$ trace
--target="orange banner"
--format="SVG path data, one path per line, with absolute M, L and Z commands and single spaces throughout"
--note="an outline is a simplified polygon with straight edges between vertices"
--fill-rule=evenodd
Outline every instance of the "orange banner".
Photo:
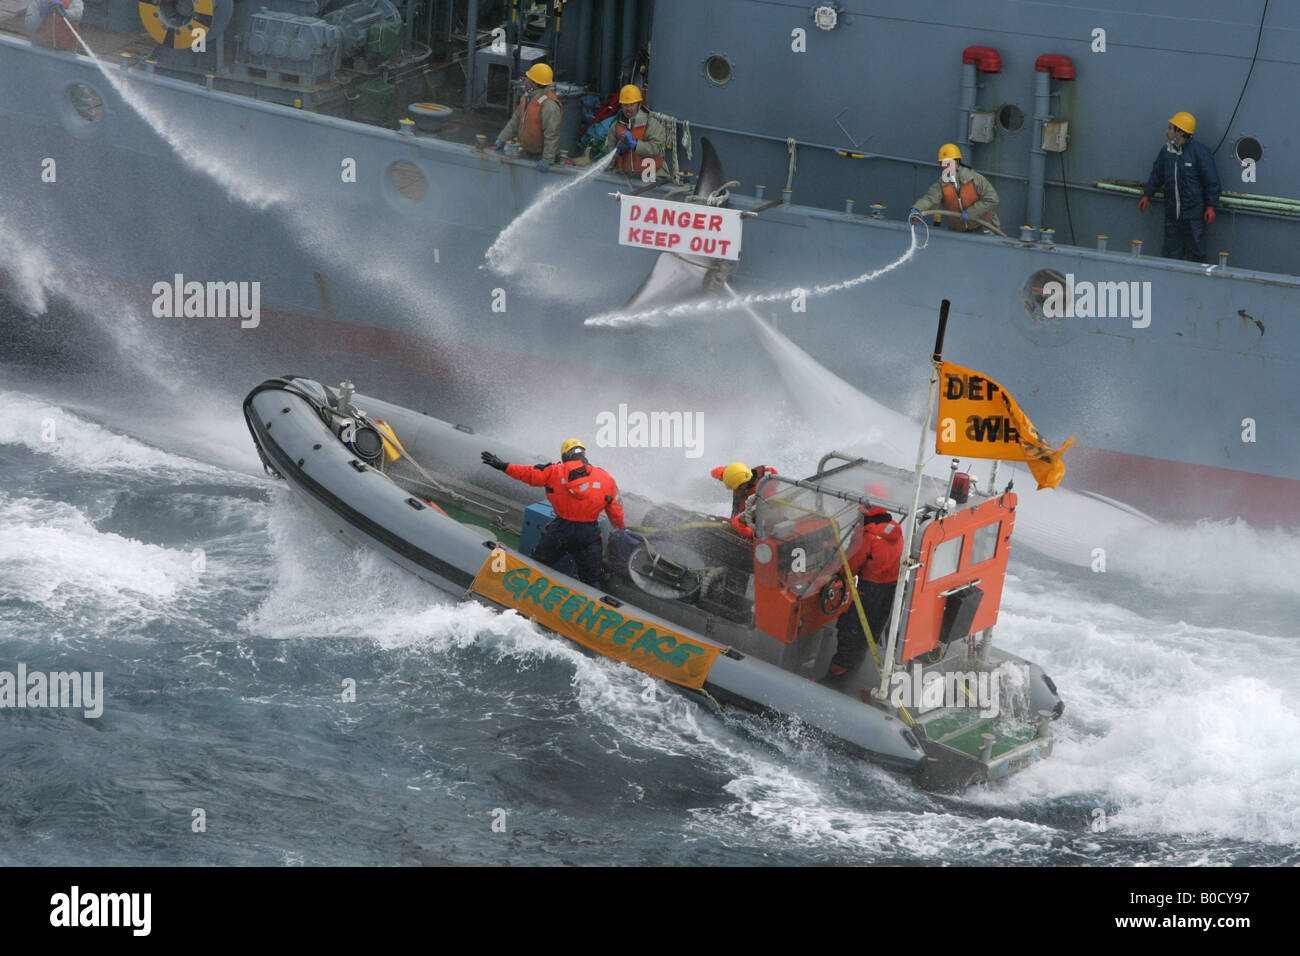
M 539 569 L 504 549 L 496 549 L 481 568 L 470 590 L 496 603 L 515 610 L 526 617 L 593 650 L 674 683 L 694 689 L 701 689 L 721 648 L 692 639 L 648 621 L 634 617 L 570 587 L 553 582 Z
M 1055 450 L 1044 442 L 1036 429 L 1011 397 L 995 382 L 984 375 L 943 361 L 940 367 L 940 393 L 936 451 L 944 455 L 1025 462 L 1038 483 L 1038 488 L 1057 487 L 1065 474 L 1061 454 L 1075 441 L 1073 436 Z

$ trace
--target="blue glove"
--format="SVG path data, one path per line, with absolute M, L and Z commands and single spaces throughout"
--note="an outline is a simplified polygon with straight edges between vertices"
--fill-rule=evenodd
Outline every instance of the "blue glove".
M 538 171 L 544 173 L 549 171 L 550 166 L 551 165 L 544 160 L 538 160 L 535 167 Z
M 637 141 L 630 131 L 624 131 L 621 135 L 621 141 L 616 151 L 617 155 L 622 155 L 636 147 Z
M 504 140 L 499 139 L 495 141 L 494 148 L 496 151 L 500 151 L 504 148 L 505 144 Z
M 909 211 L 909 215 L 908 218 L 909 222 L 916 221 L 921 221 L 921 215 L 919 211 L 916 207 L 912 207 Z
M 963 209 L 960 214 L 960 218 L 963 223 L 969 223 L 969 216 L 967 210 Z

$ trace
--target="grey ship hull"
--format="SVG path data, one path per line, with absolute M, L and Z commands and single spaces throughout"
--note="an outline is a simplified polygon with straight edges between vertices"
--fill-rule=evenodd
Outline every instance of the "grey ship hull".
M 583 328 L 582 317 L 621 306 L 651 267 L 648 253 L 615 245 L 617 208 L 606 193 L 629 185 L 620 175 L 571 191 L 555 214 L 538 220 L 518 254 L 519 272 L 506 279 L 481 268 L 485 248 L 543 187 L 560 179 L 450 142 L 408 136 L 138 73 L 122 74 L 170 124 L 176 141 L 197 146 L 197 168 L 131 110 L 88 60 L 0 35 L 0 84 L 9 94 L 0 106 L 0 161 L 13 172 L 0 187 L 5 265 L 33 246 L 56 254 L 56 282 L 108 298 L 131 298 L 147 309 L 155 283 L 173 278 L 261 282 L 260 327 L 242 330 L 237 319 L 158 318 L 158 335 L 181 334 L 202 350 L 295 358 L 326 334 L 347 352 L 420 373 L 450 367 L 468 389 L 484 370 L 509 368 L 512 382 L 571 378 L 614 389 L 624 377 L 707 389 L 720 380 L 767 364 L 743 316 L 703 317 L 660 329 L 606 335 Z M 1157 511 L 1161 500 L 1193 501 L 1207 513 L 1300 523 L 1300 425 L 1291 413 L 1300 345 L 1294 314 L 1300 283 L 1282 276 L 987 238 L 935 234 L 912 262 L 857 290 L 811 300 L 804 315 L 779 304 L 768 311 L 781 330 L 837 374 L 895 408 L 907 405 L 929 349 L 934 305 L 945 295 L 957 303 L 947 353 L 962 364 L 1017 383 L 1016 394 L 1048 436 L 1078 435 L 1070 482 Z M 911 241 L 905 225 L 793 204 L 748 219 L 735 285 L 745 292 L 840 281 L 897 259 Z M 1031 318 L 1020 302 L 1035 273 L 1048 269 L 1095 281 L 1152 282 L 1158 301 L 1151 326 L 1137 330 L 1128 319 Z M 400 194 L 387 173 L 399 159 L 420 168 L 430 188 L 417 202 Z M 67 91 L 74 82 L 90 85 L 104 102 L 103 119 L 89 124 L 75 113 Z M 57 159 L 57 183 L 41 183 L 42 160 Z M 343 183 L 339 171 L 344 159 L 356 160 L 357 183 Z M 1241 441 L 1245 418 L 1254 419 L 1259 441 Z M 733 207 L 757 208 L 759 200 L 733 194 Z

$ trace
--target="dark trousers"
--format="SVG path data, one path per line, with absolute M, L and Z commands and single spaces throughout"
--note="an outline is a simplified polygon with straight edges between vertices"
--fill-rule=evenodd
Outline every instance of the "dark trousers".
M 850 671 L 862 662 L 867 652 L 867 643 L 856 608 L 851 606 L 837 618 L 837 651 L 831 662 Z M 859 581 L 858 590 L 872 635 L 878 647 L 883 651 L 883 634 L 892 605 L 896 582 L 882 583 Z
M 1177 219 L 1166 217 L 1164 239 L 1163 256 L 1167 258 L 1184 259 L 1202 263 L 1206 262 L 1205 243 L 1205 224 L 1201 218 Z
M 579 579 L 592 587 L 603 590 L 605 585 L 605 576 L 602 563 L 602 539 L 597 522 L 577 522 L 557 517 L 547 524 L 531 556 L 542 564 L 553 566 L 566 555 L 573 554 Z

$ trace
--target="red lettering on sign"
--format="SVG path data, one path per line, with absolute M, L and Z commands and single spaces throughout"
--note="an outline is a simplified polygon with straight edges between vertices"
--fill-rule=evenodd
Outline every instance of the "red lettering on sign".
M 633 204 L 630 209 L 629 218 L 630 221 L 634 221 L 639 219 L 643 210 L 639 205 Z
M 628 242 L 633 243 L 640 242 L 640 234 L 641 230 L 636 228 L 629 228 Z
M 649 207 L 646 211 L 644 220 L 646 224 L 658 224 L 659 222 L 657 211 L 654 207 Z
M 724 218 L 719 215 L 710 216 L 709 223 L 709 231 L 721 231 L 721 225 Z

